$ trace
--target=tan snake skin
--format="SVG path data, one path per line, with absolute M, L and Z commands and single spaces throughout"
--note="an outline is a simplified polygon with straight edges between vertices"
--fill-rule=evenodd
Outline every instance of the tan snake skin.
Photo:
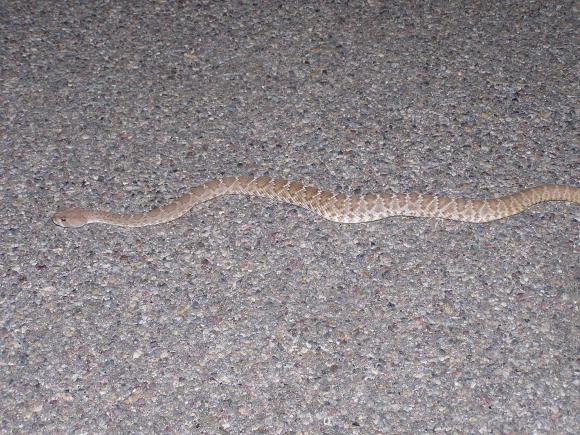
M 580 204 L 580 188 L 560 185 L 547 185 L 528 189 L 495 199 L 482 199 L 474 200 L 416 193 L 372 193 L 364 195 L 350 195 L 325 191 L 299 182 L 267 177 L 253 177 L 241 176 L 223 178 L 206 182 L 165 206 L 144 213 L 132 214 L 121 214 L 77 208 L 69 208 L 56 212 L 52 219 L 55 224 L 64 227 L 79 227 L 89 223 L 102 223 L 127 227 L 138 227 L 165 223 L 179 218 L 191 209 L 195 205 L 223 195 L 237 194 L 269 198 L 303 207 L 329 220 L 342 223 L 359 223 L 375 221 L 393 216 L 427 217 L 448 219 L 466 222 L 482 223 L 504 218 L 521 212 L 539 202 L 564 200 Z

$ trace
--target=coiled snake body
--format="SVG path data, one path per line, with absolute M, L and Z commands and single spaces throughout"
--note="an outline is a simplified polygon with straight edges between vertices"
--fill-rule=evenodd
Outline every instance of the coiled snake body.
M 342 223 L 359 223 L 375 221 L 393 216 L 427 217 L 448 219 L 466 222 L 482 223 L 504 218 L 521 212 L 535 204 L 546 201 L 569 201 L 580 205 L 580 187 L 557 185 L 547 185 L 532 188 L 494 199 L 466 199 L 416 193 L 371 193 L 363 195 L 351 195 L 326 191 L 298 182 L 264 176 L 260 177 L 238 176 L 212 180 L 195 187 L 186 194 L 164 206 L 147 212 L 134 214 L 122 214 L 78 208 L 63 209 L 55 213 L 52 219 L 55 224 L 64 227 L 79 227 L 89 223 L 102 223 L 127 227 L 138 227 L 169 222 L 179 218 L 196 205 L 223 195 L 237 194 L 269 198 L 303 207 L 329 220 Z

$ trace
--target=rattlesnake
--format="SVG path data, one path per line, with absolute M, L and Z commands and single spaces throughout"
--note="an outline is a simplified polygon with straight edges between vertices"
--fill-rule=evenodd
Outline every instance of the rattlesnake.
M 195 205 L 223 195 L 236 194 L 263 197 L 303 207 L 329 220 L 342 223 L 360 223 L 374 221 L 393 216 L 432 217 L 468 222 L 482 223 L 504 218 L 521 212 L 539 202 L 564 200 L 580 204 L 580 188 L 571 186 L 549 185 L 527 189 L 505 196 L 493 199 L 480 199 L 476 200 L 415 193 L 371 193 L 364 195 L 351 195 L 326 191 L 295 181 L 289 181 L 265 176 L 257 177 L 239 176 L 212 180 L 194 188 L 184 195 L 165 206 L 144 213 L 130 214 L 121 214 L 77 208 L 64 209 L 55 213 L 52 219 L 55 224 L 64 227 L 79 227 L 89 223 L 102 223 L 127 227 L 138 227 L 165 223 L 179 218 L 187 212 Z

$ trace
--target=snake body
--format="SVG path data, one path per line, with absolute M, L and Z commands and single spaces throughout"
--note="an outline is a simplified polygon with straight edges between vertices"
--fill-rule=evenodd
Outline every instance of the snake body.
M 567 201 L 580 204 L 580 187 L 557 185 L 546 185 L 527 189 L 505 196 L 492 199 L 467 199 L 417 193 L 394 193 L 388 192 L 357 195 L 330 192 L 299 182 L 265 176 L 259 177 L 237 176 L 211 180 L 193 188 L 187 193 L 166 205 L 144 213 L 124 214 L 78 208 L 68 208 L 56 212 L 52 219 L 55 224 L 64 227 L 79 227 L 89 223 L 100 223 L 128 227 L 139 227 L 160 224 L 172 221 L 182 216 L 197 204 L 225 195 L 244 195 L 268 198 L 281 202 L 293 204 L 307 209 L 331 221 L 343 223 L 361 223 L 374 221 L 394 216 L 429 217 L 455 220 L 464 222 L 483 223 L 505 218 L 521 212 L 535 204 L 547 201 Z

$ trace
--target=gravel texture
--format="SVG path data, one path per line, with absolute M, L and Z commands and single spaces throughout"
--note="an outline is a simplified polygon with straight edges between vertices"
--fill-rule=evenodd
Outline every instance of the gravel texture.
M 579 433 L 579 206 L 563 203 L 543 204 L 510 219 L 482 225 L 400 217 L 372 224 L 344 225 L 327 222 L 297 207 L 231 196 L 200 205 L 178 221 L 154 227 L 128 229 L 91 225 L 74 231 L 55 227 L 49 217 L 59 206 L 82 205 L 137 212 L 164 203 L 202 181 L 224 175 L 272 175 L 304 180 L 325 188 L 361 192 L 388 189 L 470 196 L 491 196 L 550 182 L 579 185 L 579 153 L 577 138 L 577 12 L 572 1 L 383 2 L 378 1 L 326 2 L 81 2 L 0 0 L 0 287 L 0 430 L 4 433 L 313 433 L 336 434 L 459 432 Z

